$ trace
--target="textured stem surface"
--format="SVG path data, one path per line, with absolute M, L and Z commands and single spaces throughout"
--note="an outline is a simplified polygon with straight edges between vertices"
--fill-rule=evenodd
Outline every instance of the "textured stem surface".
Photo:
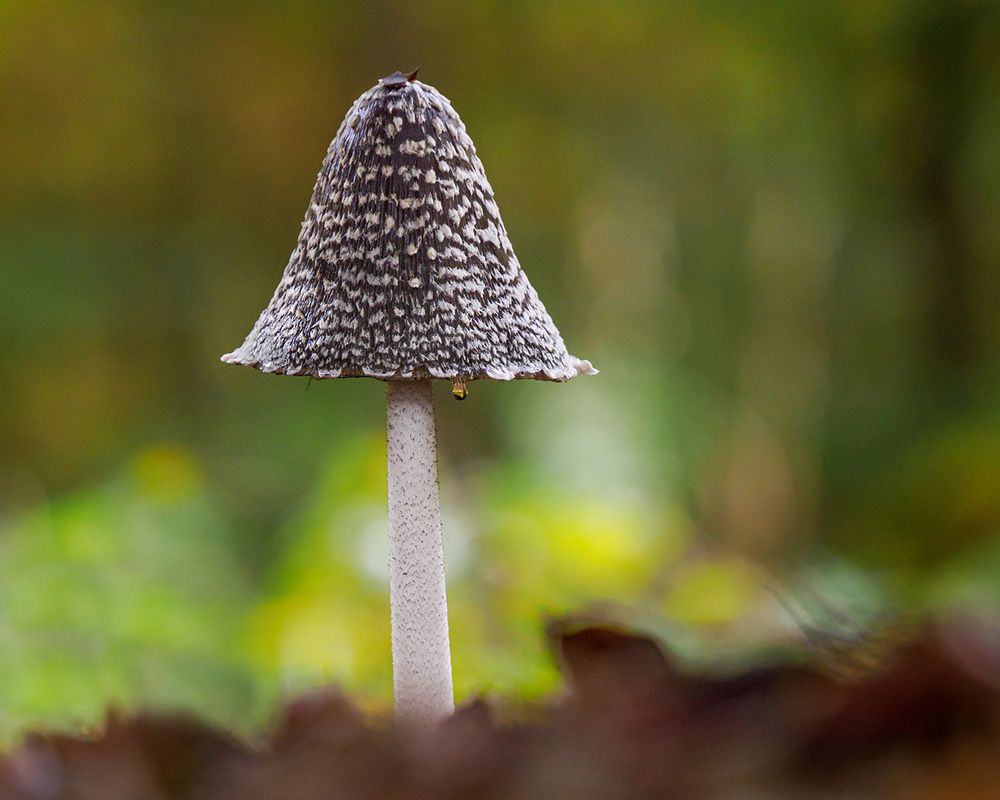
M 430 381 L 387 381 L 387 434 L 390 583 L 393 669 L 396 712 L 399 718 L 423 721 L 434 720 L 452 712 L 454 708 L 451 672 L 444 564 L 437 471 L 435 420 Z

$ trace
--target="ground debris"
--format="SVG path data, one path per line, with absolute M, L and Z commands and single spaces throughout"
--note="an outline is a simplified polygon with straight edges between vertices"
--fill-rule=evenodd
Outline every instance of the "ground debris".
M 560 696 L 517 715 L 475 700 L 435 727 L 399 726 L 361 714 L 344 696 L 327 690 L 290 701 L 271 733 L 252 744 L 187 716 L 112 715 L 94 735 L 34 734 L 0 761 L 0 800 L 290 800 L 574 798 L 756 798 L 835 797 L 994 800 L 1000 796 L 1000 649 L 994 629 L 956 621 L 946 626 L 928 626 L 901 643 L 879 667 L 846 680 L 817 663 L 795 659 L 727 674 L 699 674 L 681 669 L 653 639 L 609 627 L 562 627 L 552 637 L 568 686 Z

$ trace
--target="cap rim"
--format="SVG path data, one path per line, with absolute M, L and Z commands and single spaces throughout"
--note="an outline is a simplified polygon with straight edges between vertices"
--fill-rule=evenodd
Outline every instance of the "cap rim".
M 596 375 L 599 371 L 588 361 L 571 357 L 563 369 L 510 367 L 504 368 L 489 368 L 472 372 L 436 370 L 424 366 L 391 372 L 376 372 L 362 368 L 348 368 L 336 370 L 291 367 L 284 365 L 241 358 L 237 351 L 221 356 L 220 360 L 225 363 L 249 367 L 268 374 L 309 377 L 318 380 L 349 378 L 370 378 L 384 381 L 429 380 L 462 381 L 491 380 L 505 382 L 513 380 L 538 380 L 563 383 L 579 375 Z

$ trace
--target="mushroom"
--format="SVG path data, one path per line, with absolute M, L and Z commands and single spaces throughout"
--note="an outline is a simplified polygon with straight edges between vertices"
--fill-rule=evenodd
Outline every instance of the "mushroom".
M 561 382 L 580 374 L 596 374 L 590 363 L 569 355 L 562 338 L 516 259 L 476 149 L 448 99 L 412 74 L 395 72 L 361 95 L 352 106 L 327 151 L 295 249 L 272 298 L 242 345 L 221 359 L 265 372 L 316 378 L 372 377 L 386 382 L 390 590 L 394 689 L 397 717 L 431 721 L 453 711 L 453 701 L 431 380 L 448 380 L 455 398 L 464 399 L 468 381 L 530 378 Z

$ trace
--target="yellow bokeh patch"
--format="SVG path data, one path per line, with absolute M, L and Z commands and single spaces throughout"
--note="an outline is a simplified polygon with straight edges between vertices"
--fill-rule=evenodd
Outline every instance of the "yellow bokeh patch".
M 675 575 L 671 582 L 665 604 L 666 613 L 678 621 L 691 624 L 723 624 L 732 622 L 743 617 L 761 597 L 763 577 L 758 570 L 745 561 L 733 557 L 713 560 L 704 560 L 686 566 Z
M 170 444 L 148 447 L 134 459 L 131 471 L 140 491 L 152 500 L 167 504 L 174 504 L 189 498 L 203 485 L 202 473 L 193 453 L 183 446 Z

